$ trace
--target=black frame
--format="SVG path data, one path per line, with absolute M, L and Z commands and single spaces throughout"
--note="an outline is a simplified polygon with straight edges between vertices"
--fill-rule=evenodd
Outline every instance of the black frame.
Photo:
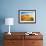
M 18 10 L 18 23 L 21 24 L 35 24 L 36 22 L 36 10 Z M 20 12 L 23 11 L 35 11 L 35 22 L 20 22 Z

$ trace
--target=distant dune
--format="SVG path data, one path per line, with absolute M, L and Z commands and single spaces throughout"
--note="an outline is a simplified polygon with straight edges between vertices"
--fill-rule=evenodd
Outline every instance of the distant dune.
M 34 21 L 34 19 L 32 15 L 21 15 L 21 21 Z

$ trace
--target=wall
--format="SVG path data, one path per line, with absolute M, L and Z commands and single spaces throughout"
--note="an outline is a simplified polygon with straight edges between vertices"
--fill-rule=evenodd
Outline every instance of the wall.
M 22 32 L 27 31 L 31 32 L 32 30 L 32 32 L 36 31 L 40 32 L 39 31 L 45 34 L 46 36 L 45 31 L 46 33 L 46 20 L 45 22 L 46 18 L 46 0 L 0 0 L 0 19 L 2 20 L 3 18 L 3 21 L 0 23 L 0 32 L 6 32 L 7 31 L 8 33 L 8 26 L 7 26 L 3 23 L 1 23 L 5 20 L 4 19 L 8 17 L 12 17 L 16 20 L 15 21 L 13 26 L 11 26 L 11 32 Z M 25 9 L 29 10 L 36 9 L 36 24 L 19 24 L 18 21 L 18 10 L 20 10 L 21 9 Z M 46 40 L 46 39 L 45 38 L 45 40 Z M 45 43 L 46 45 L 46 42 Z
M 45 0 L 18 0 L 20 1 L 16 0 L 1 0 L 1 12 L 0 17 L 3 17 L 1 18 L 6 17 L 4 18 L 9 17 L 13 17 L 15 20 L 14 26 L 11 27 L 11 31 L 31 31 L 29 32 L 33 31 L 37 31 L 44 32 L 46 28 L 45 29 L 46 25 L 45 27 L 46 21 L 45 22 L 46 16 L 46 8 L 45 4 L 46 4 Z M 28 9 L 29 10 L 36 9 L 36 24 L 19 24 L 18 21 L 18 10 L 20 10 L 21 9 Z M 2 32 L 9 31 L 7 30 L 8 28 L 4 23 L 1 27 Z

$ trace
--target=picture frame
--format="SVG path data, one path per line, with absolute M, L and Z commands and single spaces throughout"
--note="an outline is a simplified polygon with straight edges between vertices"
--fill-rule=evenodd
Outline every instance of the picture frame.
M 21 24 L 30 24 L 33 23 L 31 24 L 36 23 L 36 10 L 18 10 L 18 22 Z

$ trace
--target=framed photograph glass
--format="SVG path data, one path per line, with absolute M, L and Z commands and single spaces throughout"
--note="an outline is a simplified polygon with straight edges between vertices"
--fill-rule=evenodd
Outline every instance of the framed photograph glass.
M 18 10 L 18 22 L 21 23 L 28 23 L 26 24 L 31 23 L 29 24 L 33 23 L 36 23 L 36 10 Z

